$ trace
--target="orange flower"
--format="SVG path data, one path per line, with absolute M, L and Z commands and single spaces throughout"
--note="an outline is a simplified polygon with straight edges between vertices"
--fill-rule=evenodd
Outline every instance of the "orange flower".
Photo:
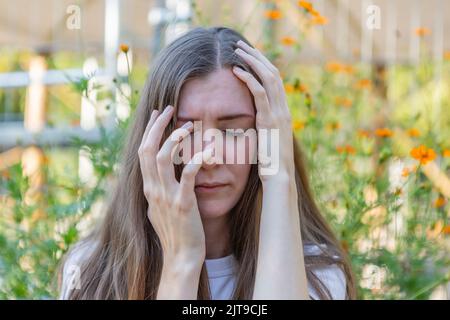
M 301 84 L 299 84 L 293 85 L 288 83 L 284 85 L 285 91 L 288 93 L 294 93 L 298 92 L 302 93 L 307 91 L 308 89 L 305 85 Z
M 352 106 L 353 103 L 351 99 L 344 97 L 336 97 L 335 102 L 336 105 L 341 106 L 348 108 Z
M 309 12 L 311 12 L 313 9 L 313 7 L 311 3 L 306 1 L 298 1 L 298 5 L 303 8 Z
M 294 86 L 292 84 L 286 83 L 284 86 L 286 92 L 289 93 L 293 93 L 295 90 Z
M 444 53 L 444 59 L 446 60 L 450 60 L 450 50 L 446 51 Z
M 330 131 L 334 131 L 338 130 L 341 126 L 339 122 L 335 121 L 337 122 L 332 122 L 328 123 L 327 127 Z
M 278 20 L 282 18 L 282 14 L 280 10 L 266 10 L 265 13 L 265 17 L 271 20 Z
M 294 129 L 295 131 L 303 129 L 305 127 L 305 123 L 302 121 L 298 120 L 294 120 L 292 124 L 293 131 Z
M 125 44 L 121 44 L 120 46 L 120 50 L 124 53 L 126 54 L 129 50 L 129 46 Z
M 438 220 L 430 227 L 428 227 L 426 231 L 427 237 L 430 240 L 434 239 L 439 236 L 439 234 L 443 231 L 444 225 L 444 223 L 442 219 L 439 220 Z
M 336 147 L 337 152 L 341 154 L 343 153 L 350 154 L 355 154 L 356 152 L 355 148 L 349 145 L 344 145 L 346 146 L 340 146 Z
M 10 178 L 10 174 L 9 171 L 5 171 L 7 170 L 1 172 L 1 176 L 6 179 L 9 179 Z
M 43 164 L 47 164 L 47 166 L 50 162 L 50 160 L 48 156 L 44 155 L 42 159 L 43 163 Z
M 311 15 L 316 16 L 314 17 L 318 17 L 321 16 L 319 12 L 313 8 L 314 9 L 312 9 L 309 11 Z
M 402 177 L 408 177 L 409 175 L 417 170 L 417 166 L 413 166 L 409 168 L 408 167 L 404 167 L 402 173 Z
M 375 130 L 375 134 L 380 137 L 385 138 L 391 137 L 393 134 L 392 130 L 391 130 L 387 128 L 379 128 Z
M 408 177 L 410 175 L 411 171 L 410 169 L 405 167 L 402 172 L 402 177 Z
M 450 149 L 445 149 L 443 152 L 443 157 L 450 157 Z
M 339 62 L 332 61 L 328 63 L 327 63 L 326 67 L 327 71 L 334 73 L 345 73 L 349 74 L 353 73 L 353 67 L 349 65 L 343 64 Z
M 370 89 L 372 85 L 372 83 L 370 79 L 361 79 L 357 81 L 354 86 L 357 89 Z
M 421 134 L 419 130 L 415 128 L 412 128 L 408 130 L 408 135 L 411 137 L 419 137 Z
M 314 15 L 314 18 L 311 19 L 311 22 L 316 25 L 324 25 L 328 24 L 328 19 L 326 17 L 319 15 Z
M 295 44 L 296 42 L 294 38 L 289 36 L 286 36 L 281 39 L 281 43 L 286 46 L 291 46 Z
M 343 65 L 342 73 L 343 72 L 348 74 L 352 74 L 354 70 L 352 66 L 348 65 Z
M 353 146 L 347 145 L 345 147 L 345 151 L 349 154 L 355 154 L 356 151 L 355 148 L 351 147 Z
M 418 146 L 420 147 L 414 148 L 410 151 L 410 155 L 415 159 L 419 161 L 420 161 L 420 163 L 425 165 L 427 163 L 435 159 L 436 158 L 436 154 L 433 149 L 427 147 L 423 145 Z
M 366 130 L 362 129 L 358 129 L 358 135 L 359 137 L 363 137 L 368 138 L 370 136 L 370 132 Z
M 415 33 L 417 36 L 422 37 L 426 36 L 427 35 L 431 34 L 431 30 L 427 28 L 423 27 L 418 27 L 420 28 L 416 28 Z
M 306 10 L 307 12 L 316 17 L 320 17 L 320 13 L 316 10 L 313 7 L 312 3 L 311 3 L 307 1 L 298 1 L 298 5 Z
M 338 62 L 329 62 L 328 64 L 327 62 L 326 68 L 329 72 L 336 73 L 342 72 L 341 71 L 341 67 L 342 65 Z
M 446 235 L 450 234 L 450 225 L 447 225 L 443 227 L 442 232 L 442 233 Z
M 446 202 L 445 198 L 444 198 L 440 196 L 441 197 L 438 197 L 435 201 L 433 205 L 433 207 L 438 208 L 439 208 L 443 207 L 446 203 Z
M 303 93 L 308 91 L 308 87 L 307 86 L 303 84 L 299 84 L 296 89 L 300 92 Z

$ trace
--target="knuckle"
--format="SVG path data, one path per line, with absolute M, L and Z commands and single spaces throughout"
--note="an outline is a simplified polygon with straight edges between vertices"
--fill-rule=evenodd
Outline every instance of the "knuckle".
M 159 152 L 156 157 L 157 164 L 160 166 L 165 165 L 167 161 L 167 155 L 165 153 L 161 152 Z
M 150 198 L 151 198 L 152 203 L 157 205 L 162 203 L 163 201 L 163 197 L 161 193 L 154 193 L 156 192 L 152 193 Z
M 150 198 L 151 196 L 151 190 L 148 186 L 144 186 L 143 190 L 144 194 L 147 198 Z
M 185 169 L 182 174 L 184 176 L 185 180 L 186 181 L 190 181 L 195 175 L 194 176 L 194 172 L 193 170 Z
M 266 94 L 264 88 L 261 86 L 257 86 L 254 91 L 256 96 L 260 98 L 263 98 L 265 95 Z
M 141 144 L 138 149 L 138 153 L 140 156 L 144 154 L 144 146 L 145 145 Z
M 147 155 L 145 154 L 150 154 L 152 151 L 152 146 L 150 145 L 145 145 L 145 144 L 140 146 L 138 152 L 140 156 Z
M 182 212 L 187 211 L 188 207 L 187 209 L 186 201 L 182 201 L 181 197 L 177 196 L 173 203 L 173 205 L 174 207 L 177 212 Z
M 256 98 L 260 99 L 264 99 L 265 95 L 266 97 L 266 91 L 265 93 L 264 89 L 259 89 L 261 88 L 255 90 L 255 94 Z
M 279 69 L 274 66 L 272 66 L 271 69 L 272 72 L 275 77 L 278 78 L 280 77 L 280 73 Z
M 266 79 L 271 83 L 275 82 L 276 78 L 277 79 L 274 73 L 270 72 L 272 73 L 268 73 L 266 76 Z

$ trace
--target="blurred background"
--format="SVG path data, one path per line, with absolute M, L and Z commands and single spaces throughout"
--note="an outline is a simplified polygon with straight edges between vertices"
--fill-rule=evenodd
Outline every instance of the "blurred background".
M 0 299 L 54 299 L 57 295 L 55 272 L 62 255 L 101 218 L 104 206 L 120 165 L 120 153 L 128 126 L 153 59 L 162 47 L 194 26 L 223 26 L 235 28 L 272 60 L 281 72 L 293 118 L 292 127 L 307 157 L 310 177 L 319 205 L 351 258 L 358 281 L 359 299 L 448 299 L 450 295 L 450 204 L 450 15 L 450 2 L 443 0 L 314 0 L 310 1 L 276 0 L 221 1 L 211 0 L 0 0 Z

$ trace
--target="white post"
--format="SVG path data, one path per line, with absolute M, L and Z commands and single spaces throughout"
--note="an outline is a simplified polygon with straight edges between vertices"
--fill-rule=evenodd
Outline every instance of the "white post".
M 120 23 L 119 12 L 120 0 L 105 0 L 105 10 L 104 43 L 105 72 L 108 76 L 113 77 L 116 75 L 116 69 L 117 63 L 116 59 L 119 45 L 119 33 Z
M 433 115 L 433 119 L 441 119 L 440 115 L 441 109 L 442 91 L 443 87 L 442 78 L 443 58 L 444 50 L 444 25 L 445 21 L 443 15 L 445 11 L 446 1 L 440 0 L 436 0 L 436 6 L 437 10 L 434 11 L 435 15 L 433 30 L 433 53 L 434 73 L 435 89 L 433 95 L 433 109 L 434 113 Z
M 397 16 L 396 18 L 397 12 L 396 1 L 387 1 L 387 9 L 385 14 L 386 16 L 386 29 L 385 27 L 386 35 L 386 54 L 385 59 L 388 64 L 395 64 L 397 55 L 396 56 L 397 42 Z
M 361 61 L 365 63 L 370 63 L 372 59 L 373 53 L 373 30 L 369 30 L 366 24 L 367 9 L 371 3 L 369 0 L 363 0 L 361 3 L 361 57 Z
M 410 19 L 410 29 L 408 33 L 410 41 L 410 46 L 409 50 L 410 60 L 411 63 L 418 63 L 420 56 L 420 44 L 421 38 L 415 34 L 415 30 L 420 27 L 421 22 L 419 6 L 419 2 L 417 0 L 413 0 L 410 6 L 411 10 Z
M 349 59 L 349 44 L 350 46 L 349 39 L 349 0 L 342 0 L 337 3 L 338 9 L 337 42 L 337 48 L 340 58 Z

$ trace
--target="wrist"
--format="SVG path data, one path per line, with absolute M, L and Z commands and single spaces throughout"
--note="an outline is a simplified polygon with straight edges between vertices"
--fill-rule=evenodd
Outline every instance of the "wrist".
M 292 204 L 296 205 L 298 197 L 298 192 L 295 177 L 295 173 L 290 174 L 286 171 L 281 171 L 275 175 L 265 178 L 267 179 L 262 180 L 263 196 L 270 197 L 276 195 L 282 199 L 286 196 L 288 197 L 289 201 L 293 201 Z
M 263 177 L 261 177 L 261 182 L 263 186 L 269 187 L 271 186 L 286 187 L 290 186 L 291 182 L 295 184 L 295 174 L 291 173 L 287 170 L 283 169 L 279 169 L 277 173 L 273 175 L 267 175 Z
M 163 266 L 159 286 L 157 299 L 184 299 L 193 300 L 197 299 L 198 286 L 203 263 L 196 259 L 195 258 L 187 259 L 185 257 L 164 255 Z
M 176 253 L 178 254 L 170 253 L 163 253 L 163 266 L 167 268 L 170 271 L 176 273 L 181 273 L 192 272 L 197 270 L 201 270 L 203 263 L 205 259 L 205 255 L 200 251 L 191 251 L 193 252 Z

